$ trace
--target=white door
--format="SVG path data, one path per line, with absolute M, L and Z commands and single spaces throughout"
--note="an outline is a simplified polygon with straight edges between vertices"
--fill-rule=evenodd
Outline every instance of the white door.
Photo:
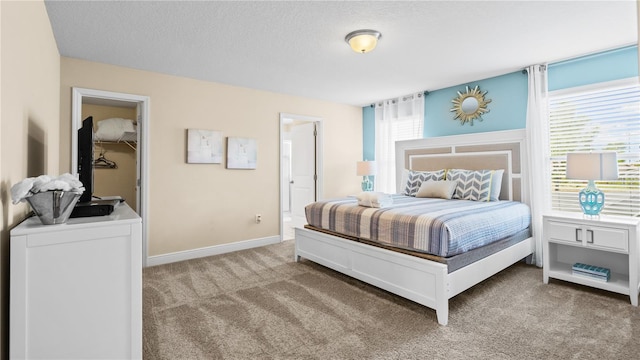
M 292 184 L 291 183 L 291 141 L 286 139 L 283 143 L 282 156 L 281 163 L 282 161 L 282 172 L 281 176 L 282 182 L 281 192 L 282 196 L 282 211 L 285 212 L 290 213 L 291 209 L 290 194 Z
M 293 126 L 291 132 L 292 146 L 291 157 L 292 167 L 291 205 L 292 223 L 293 227 L 302 227 L 307 223 L 304 208 L 308 204 L 316 201 L 316 146 L 315 125 L 314 121 Z
M 137 105 L 137 140 L 136 163 L 136 209 L 138 214 L 142 216 L 141 206 L 142 202 L 141 195 L 141 185 L 142 163 L 142 158 L 141 154 L 143 147 L 140 145 L 142 144 L 141 135 L 144 129 L 143 127 L 145 126 L 143 119 L 146 118 L 143 116 L 144 106 L 140 101 Z

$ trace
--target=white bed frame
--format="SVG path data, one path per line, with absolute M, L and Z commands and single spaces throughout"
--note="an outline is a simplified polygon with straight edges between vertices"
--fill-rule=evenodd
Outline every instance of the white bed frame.
M 445 264 L 373 246 L 304 228 L 295 228 L 295 260 L 299 261 L 302 257 L 428 307 L 436 310 L 438 323 L 446 326 L 448 322 L 449 299 L 526 257 L 529 261 L 536 247 L 532 237 L 450 273 Z M 430 166 L 440 167 L 447 158 L 455 162 L 463 155 L 466 159 L 472 156 L 475 169 L 484 169 L 497 158 L 505 158 L 506 164 L 501 199 L 519 200 L 529 204 L 529 194 L 527 180 L 527 162 L 524 130 L 511 130 L 478 134 L 453 136 L 397 142 L 396 147 L 398 189 L 401 189 L 402 169 L 431 170 Z M 448 168 L 461 167 L 452 163 Z M 488 162 L 482 162 L 487 157 Z

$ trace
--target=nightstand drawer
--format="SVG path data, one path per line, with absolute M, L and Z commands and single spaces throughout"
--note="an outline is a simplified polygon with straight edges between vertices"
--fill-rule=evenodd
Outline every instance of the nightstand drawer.
M 581 237 L 581 228 L 575 224 L 570 223 L 566 223 L 554 221 L 548 221 L 547 226 L 549 241 L 554 242 L 565 242 L 571 245 L 579 246 L 582 242 Z
M 587 241 L 587 245 L 590 246 L 600 248 L 607 250 L 628 252 L 628 230 L 624 229 L 619 229 L 595 227 L 586 227 Z
M 564 243 L 576 246 L 585 246 L 620 252 L 628 252 L 628 230 L 622 229 L 594 226 L 583 225 L 572 223 L 567 223 L 555 221 L 549 221 L 547 225 L 548 227 L 549 241 L 553 242 Z M 586 235 L 586 242 L 582 240 Z

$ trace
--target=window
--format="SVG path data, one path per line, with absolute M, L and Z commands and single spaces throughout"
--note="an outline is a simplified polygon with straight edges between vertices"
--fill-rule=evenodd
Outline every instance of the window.
M 619 179 L 614 181 L 596 181 L 596 186 L 605 193 L 605 205 L 602 214 L 640 217 L 640 88 L 636 78 L 554 91 L 549 93 L 549 120 L 551 167 L 551 205 L 553 210 L 570 211 L 581 211 L 577 199 L 577 193 L 586 186 L 586 181 L 566 180 L 566 153 L 580 151 L 616 151 L 618 157 Z
M 376 123 L 376 157 L 377 173 L 374 180 L 375 184 L 375 190 L 387 193 L 396 193 L 395 146 L 396 141 L 415 139 L 423 137 L 424 109 L 424 94 L 418 93 L 397 99 L 389 100 L 380 103 L 376 105 L 375 115 Z

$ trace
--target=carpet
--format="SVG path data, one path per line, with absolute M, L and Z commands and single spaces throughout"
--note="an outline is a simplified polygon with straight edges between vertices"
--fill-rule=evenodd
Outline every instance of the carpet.
M 547 285 L 542 283 L 542 269 L 522 263 L 518 263 L 451 299 L 448 326 L 437 324 L 435 311 L 305 260 L 294 262 L 294 242 L 287 242 L 220 255 L 147 268 L 143 270 L 143 350 L 145 359 L 579 359 L 640 359 L 640 310 L 630 304 L 629 297 L 556 280 Z

